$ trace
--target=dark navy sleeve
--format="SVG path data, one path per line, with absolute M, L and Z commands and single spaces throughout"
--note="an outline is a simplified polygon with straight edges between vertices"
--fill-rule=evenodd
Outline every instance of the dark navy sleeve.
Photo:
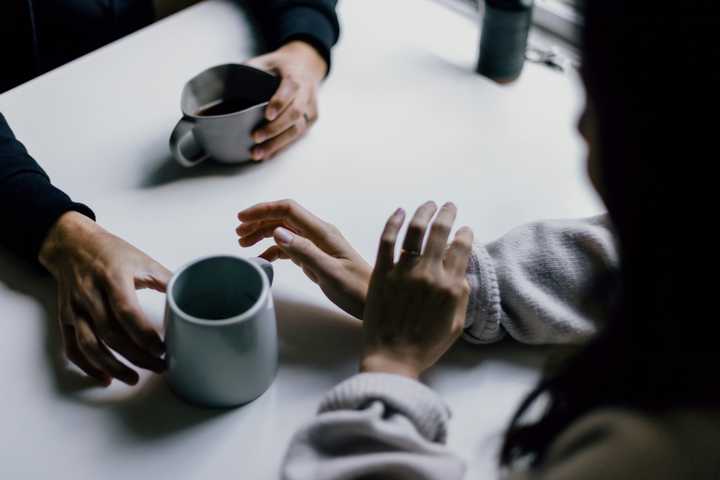
M 274 49 L 293 40 L 302 40 L 313 46 L 327 62 L 329 72 L 331 62 L 331 49 L 337 43 L 340 33 L 340 27 L 338 17 L 336 12 L 337 0 L 255 0 L 248 2 L 260 21 L 260 26 L 266 36 L 270 48 Z
M 52 185 L 48 176 L 16 138 L 2 114 L 0 112 L 0 244 L 15 253 L 31 261 L 36 261 L 39 250 L 50 229 L 61 215 L 69 211 L 77 211 L 95 220 L 94 213 L 87 206 L 72 201 L 68 195 Z

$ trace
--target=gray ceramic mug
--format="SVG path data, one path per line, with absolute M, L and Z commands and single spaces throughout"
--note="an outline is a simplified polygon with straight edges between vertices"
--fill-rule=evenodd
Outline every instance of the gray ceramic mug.
M 168 368 L 166 378 L 174 392 L 191 403 L 212 407 L 230 407 L 250 402 L 262 394 L 272 384 L 278 365 L 277 327 L 271 289 L 273 271 L 271 263 L 259 258 L 248 259 L 229 255 L 204 257 L 185 265 L 175 273 L 168 284 L 165 318 L 165 338 Z
M 244 162 L 251 159 L 251 148 L 255 145 L 250 134 L 264 122 L 265 108 L 281 82 L 277 77 L 261 70 L 241 64 L 226 64 L 210 68 L 199 74 L 186 83 L 182 91 L 181 106 L 183 117 L 176 125 L 170 137 L 170 149 L 175 159 L 183 166 L 192 167 L 210 158 L 218 162 L 231 164 Z

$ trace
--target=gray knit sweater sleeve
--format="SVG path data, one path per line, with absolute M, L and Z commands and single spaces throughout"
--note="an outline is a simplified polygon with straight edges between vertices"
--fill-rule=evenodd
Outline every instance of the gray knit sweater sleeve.
M 375 373 L 363 373 L 346 380 L 325 395 L 318 410 L 318 416 L 296 433 L 291 441 L 282 468 L 282 479 L 287 480 L 332 480 L 370 478 L 381 478 L 385 480 L 427 479 L 458 480 L 464 477 L 465 464 L 444 446 L 450 414 L 449 409 L 436 393 L 420 383 L 398 375 Z
M 586 219 L 547 221 L 534 223 L 517 228 L 498 240 L 485 246 L 475 245 L 467 276 L 471 289 L 464 339 L 473 343 L 492 343 L 500 340 L 508 334 L 516 340 L 529 344 L 576 343 L 584 341 L 594 333 L 606 317 L 618 271 L 618 254 L 609 218 L 605 215 Z

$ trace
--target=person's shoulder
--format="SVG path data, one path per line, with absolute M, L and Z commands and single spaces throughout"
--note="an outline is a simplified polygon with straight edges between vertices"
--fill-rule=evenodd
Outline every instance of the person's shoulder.
M 648 414 L 634 410 L 622 409 L 602 409 L 584 416 L 574 424 L 573 429 L 586 430 L 594 430 L 601 429 L 617 438 L 630 443 L 640 443 L 646 445 L 652 445 L 656 448 L 668 448 L 687 444 L 688 437 L 696 439 L 708 438 L 720 440 L 720 409 L 701 409 L 679 408 L 658 414 Z
M 674 454 L 675 443 L 671 433 L 661 420 L 656 418 L 625 410 L 605 409 L 585 415 L 576 421 L 557 438 L 549 452 L 549 458 L 561 458 L 580 453 L 589 449 L 611 452 L 619 459 L 626 457 L 638 460 L 644 457 L 654 457 L 658 455 L 666 459 Z
M 597 476 L 585 475 L 578 478 L 653 478 L 658 480 L 683 478 L 716 479 L 720 473 L 720 465 L 712 450 L 720 441 L 720 415 L 716 412 L 680 410 L 660 415 L 649 415 L 634 411 L 615 409 L 604 409 L 584 416 L 570 426 L 553 444 L 548 454 L 548 464 L 603 465 L 602 470 L 595 472 Z

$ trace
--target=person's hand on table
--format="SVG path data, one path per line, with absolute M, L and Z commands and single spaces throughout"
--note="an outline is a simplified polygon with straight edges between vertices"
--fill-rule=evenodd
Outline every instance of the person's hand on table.
M 398 235 L 405 219 L 405 212 L 397 210 L 389 219 L 382 234 L 377 260 L 370 283 L 363 321 L 364 347 L 360 365 L 360 371 L 400 374 L 415 379 L 438 360 L 462 333 L 470 289 L 465 274 L 471 252 L 473 233 L 467 226 L 458 230 L 451 244 L 447 245 L 449 235 L 456 216 L 456 207 L 452 204 L 444 204 L 432 225 L 424 251 L 422 247 L 426 230 L 437 209 L 435 203 L 429 202 L 419 208 L 410 223 L 399 260 L 395 262 L 395 247 Z
M 288 43 L 270 53 L 248 60 L 248 65 L 274 73 L 281 78 L 281 83 L 266 109 L 265 118 L 269 122 L 252 133 L 256 145 L 252 150 L 252 157 L 255 162 L 268 159 L 301 137 L 314 123 L 318 117 L 317 93 L 320 84 L 327 72 L 327 63 L 313 46 L 297 39 Z
M 241 247 L 248 247 L 256 244 L 266 238 L 273 237 L 276 244 L 264 251 L 260 256 L 270 261 L 281 259 L 289 259 L 302 268 L 305 273 L 313 282 L 317 283 L 329 299 L 343 310 L 359 319 L 362 318 L 371 271 L 371 267 L 340 233 L 337 228 L 312 214 L 292 200 L 279 201 L 258 204 L 239 212 L 238 217 L 241 223 L 236 229 Z
M 114 378 L 131 385 L 136 384 L 139 378 L 137 372 L 120 361 L 111 350 L 120 354 L 135 366 L 158 372 L 164 371 L 164 345 L 159 335 L 147 320 L 138 302 L 135 289 L 148 288 L 163 292 L 171 275 L 167 269 L 128 243 L 106 231 L 90 219 L 76 212 L 68 212 L 63 215 L 51 229 L 40 250 L 39 261 L 56 279 L 58 286 L 59 315 L 62 338 L 66 356 L 87 374 L 108 386 Z

